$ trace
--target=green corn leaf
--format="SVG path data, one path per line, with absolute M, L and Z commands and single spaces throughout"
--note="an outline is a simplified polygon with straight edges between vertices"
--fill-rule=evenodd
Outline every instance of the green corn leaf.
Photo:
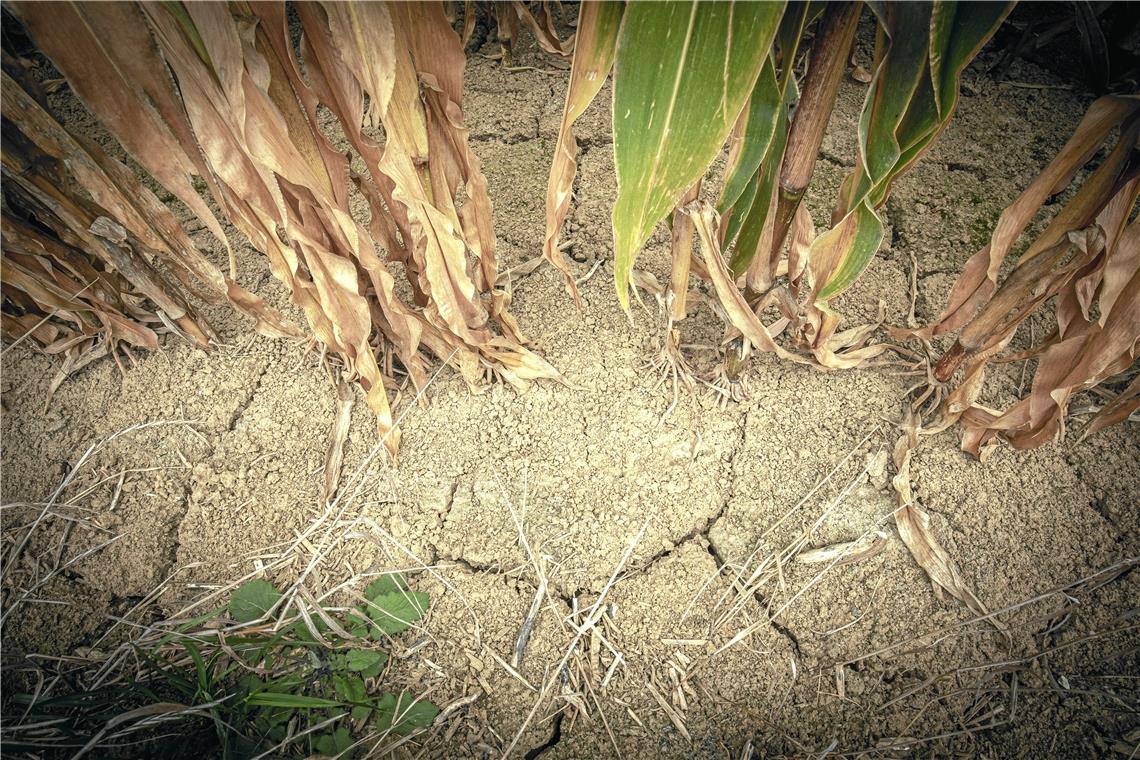
M 264 616 L 277 602 L 282 594 L 270 583 L 261 579 L 254 579 L 244 584 L 232 593 L 229 604 L 229 612 L 232 618 L 241 623 L 250 623 Z
M 391 635 L 404 631 L 425 614 L 429 604 L 428 594 L 421 592 L 396 592 L 376 596 L 367 609 L 367 613 L 382 632 Z
M 1014 2 L 956 2 L 945 0 L 934 4 L 930 33 L 931 41 L 931 69 L 939 104 L 939 112 L 945 120 L 950 117 L 958 101 L 960 75 L 1013 9 Z
M 731 260 L 730 267 L 734 276 L 739 276 L 748 268 L 759 249 L 764 230 L 768 224 L 769 212 L 778 181 L 782 158 L 787 144 L 789 108 L 796 95 L 793 83 L 783 106 L 778 114 L 774 137 L 755 177 L 751 189 L 742 196 L 727 224 L 724 247 L 736 240 Z
M 876 210 L 886 202 L 893 182 L 931 146 L 949 122 L 958 101 L 961 72 L 1006 17 L 1012 5 L 1007 3 L 936 2 L 933 6 L 919 3 L 869 3 L 883 28 L 886 47 L 868 92 L 859 124 L 860 162 L 853 174 L 844 181 L 837 210 L 843 216 L 833 229 L 813 241 L 809 259 L 815 289 L 814 302 L 820 306 L 844 292 L 863 273 L 883 239 L 883 222 Z
M 390 731 L 405 735 L 417 730 L 431 725 L 440 711 L 435 704 L 427 700 L 417 700 L 409 693 L 403 692 L 398 696 L 386 693 L 377 703 L 378 714 L 376 726 L 379 731 Z
M 781 62 L 778 77 L 773 69 L 774 90 L 764 89 L 761 97 L 767 99 L 764 106 L 772 109 L 772 134 L 755 133 L 759 141 L 763 140 L 763 153 L 752 169 L 747 186 L 729 203 L 721 201 L 717 211 L 725 215 L 732 206 L 724 227 L 723 249 L 727 250 L 744 228 L 743 241 L 734 248 L 731 265 L 734 276 L 743 274 L 756 254 L 768 217 L 772 196 L 787 140 L 789 109 L 799 97 L 794 75 L 794 64 L 805 26 L 823 10 L 824 2 L 790 2 L 781 20 L 774 43 L 775 47 L 758 80 L 748 107 L 750 112 L 757 109 L 756 99 L 762 88 L 770 85 L 766 81 L 769 65 L 778 57 Z M 730 193 L 726 190 L 724 200 L 728 199 Z
M 721 214 L 735 205 L 750 183 L 754 182 L 756 174 L 773 140 L 778 120 L 781 101 L 775 66 L 770 55 L 764 65 L 754 87 L 745 112 L 746 123 L 740 136 L 741 146 L 738 158 L 728 173 L 717 210 Z
M 852 252 L 841 259 L 825 287 L 819 289 L 816 302 L 825 302 L 839 294 L 858 278 L 882 242 L 883 234 L 882 221 L 866 203 L 860 203 L 853 212 L 844 217 L 839 224 L 817 239 L 821 249 L 830 248 Z M 815 244 L 811 255 L 815 255 Z
M 782 90 L 786 90 L 790 81 L 794 80 L 794 65 L 797 54 L 804 37 L 804 31 L 823 11 L 828 3 L 823 0 L 792 0 L 788 4 L 781 20 L 775 41 L 780 57 L 780 85 Z
M 702 3 L 694 2 L 632 3 L 627 6 L 619 35 L 614 74 L 614 147 L 619 191 L 613 213 L 616 288 L 623 308 L 628 308 L 630 277 L 636 255 L 658 222 L 665 217 L 714 160 L 744 106 L 766 60 L 783 11 L 783 3 Z

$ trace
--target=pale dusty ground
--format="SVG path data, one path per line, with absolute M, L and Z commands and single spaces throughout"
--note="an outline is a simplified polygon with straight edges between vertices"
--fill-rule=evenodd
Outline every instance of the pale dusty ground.
M 645 531 L 605 597 L 607 642 L 585 640 L 570 662 L 574 681 L 538 707 L 516 746 L 520 755 L 552 743 L 545 757 L 643 757 L 738 757 L 750 741 L 761 757 L 866 750 L 892 738 L 959 734 L 923 745 L 925 752 L 994 757 L 1099 756 L 1138 723 L 1107 695 L 1136 683 L 1138 638 L 1126 615 L 1140 597 L 1136 573 L 1068 592 L 1078 604 L 1066 628 L 1044 633 L 1067 600 L 1056 593 L 1002 618 L 1012 631 L 1008 642 L 980 623 L 953 600 L 939 597 L 895 535 L 874 559 L 837 568 L 791 562 L 755 594 L 737 595 L 730 584 L 808 530 L 807 548 L 850 540 L 881 523 L 890 532 L 891 492 L 877 461 L 890 446 L 909 379 L 884 368 L 826 375 L 758 356 L 751 368 L 752 400 L 720 410 L 708 397 L 684 395 L 673 416 L 661 421 L 670 399 L 642 363 L 653 355 L 663 321 L 651 302 L 623 316 L 612 291 L 607 210 L 614 189 L 605 92 L 576 128 L 582 145 L 578 199 L 567 230 L 580 276 L 598 259 L 607 263 L 583 286 L 584 310 L 577 313 L 553 270 L 542 268 L 514 283 L 514 312 L 539 351 L 569 380 L 519 394 L 498 385 L 474 396 L 450 370 L 439 374 L 423 407 L 402 405 L 404 438 L 398 468 L 373 462 L 347 514 L 375 539 L 350 538 L 329 561 L 325 574 L 432 565 L 412 576 L 435 600 L 417 655 L 397 661 L 393 675 L 445 705 L 480 688 L 486 693 L 428 740 L 429 757 L 496 756 L 511 742 L 574 635 L 567 621 L 597 599 L 633 538 Z M 3 500 L 41 501 L 91 443 L 135 424 L 159 420 L 190 421 L 130 433 L 100 452 L 80 484 L 112 476 L 81 502 L 108 531 L 125 535 L 41 593 L 70 605 L 33 605 L 3 633 L 5 662 L 25 651 L 67 654 L 173 574 L 164 608 L 253 570 L 320 515 L 321 468 L 336 405 L 331 375 L 303 345 L 257 337 L 222 308 L 208 312 L 228 345 L 207 355 L 172 341 L 123 375 L 103 361 L 67 382 L 44 409 L 52 364 L 21 346 L 4 357 Z M 1074 447 L 1070 442 L 1027 453 L 1002 448 L 984 466 L 959 453 L 953 432 L 925 441 L 912 466 L 917 495 L 966 579 L 991 610 L 1012 606 L 1139 554 L 1140 428 L 1128 423 Z M 881 298 L 895 323 L 906 318 L 912 253 L 919 258 L 918 317 L 935 316 L 962 261 L 975 250 L 999 211 L 1058 148 L 1088 101 L 1072 92 L 995 85 L 975 66 L 954 124 L 931 154 L 895 188 L 885 249 L 840 305 L 852 325 L 872 317 Z M 511 71 L 474 56 L 468 70 L 467 118 L 495 200 L 504 269 L 541 252 L 544 189 L 567 75 L 548 58 L 524 49 L 516 62 L 544 70 Z M 854 152 L 852 133 L 864 85 L 845 82 L 809 204 L 820 225 Z M 492 655 L 508 660 L 538 582 L 511 511 L 551 580 L 548 598 L 516 680 Z M 345 475 L 355 472 L 377 441 L 368 411 L 357 403 L 347 451 Z M 239 260 L 246 283 L 285 308 L 287 299 L 256 253 L 246 249 Z M 705 306 L 683 324 L 686 342 L 715 346 L 721 328 Z M 1015 398 L 1021 368 L 994 372 L 986 398 L 996 406 Z M 665 234 L 659 230 L 642 261 L 658 277 L 666 271 Z M 1049 74 L 1016 64 L 1010 78 L 1050 82 Z M 955 634 L 930 647 L 904 643 L 938 630 Z M 651 693 L 668 699 L 691 738 L 685 738 Z M 104 539 L 75 534 L 68 557 Z M 716 354 L 694 350 L 693 361 L 707 371 Z M 713 653 L 750 625 L 755 631 L 723 652 Z M 616 650 L 623 659 L 602 688 Z M 998 729 L 965 733 L 994 720 Z

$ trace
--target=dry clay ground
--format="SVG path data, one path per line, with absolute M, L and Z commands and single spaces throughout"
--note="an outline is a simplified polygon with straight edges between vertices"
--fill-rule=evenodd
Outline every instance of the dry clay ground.
M 401 402 L 403 441 L 398 467 L 368 458 L 377 436 L 362 400 L 355 405 L 343 472 L 361 476 L 331 519 L 320 502 L 322 466 L 337 406 L 331 373 L 305 345 L 259 337 L 223 308 L 207 312 L 227 345 L 206 354 L 174 341 L 121 374 L 103 360 L 65 383 L 44 408 L 53 364 L 22 345 L 3 355 L 3 501 L 43 502 L 91 443 L 142 422 L 186 420 L 124 434 L 94 454 L 68 494 L 105 479 L 72 507 L 107 532 L 73 530 L 64 560 L 120 533 L 124 538 L 73 565 L 34 596 L 66 604 L 29 603 L 3 632 L 6 665 L 29 652 L 61 656 L 97 640 L 110 615 L 122 615 L 166 581 L 157 608 L 166 611 L 285 557 L 270 579 L 287 584 L 318 550 L 326 557 L 309 582 L 328 586 L 362 573 L 402 568 L 434 601 L 423 627 L 404 635 L 387 678 L 456 708 L 416 743 L 431 757 L 519 756 L 545 747 L 548 758 L 806 756 L 874 749 L 886 755 L 961 753 L 989 757 L 1100 757 L 1135 745 L 1138 574 L 1128 572 L 1140 550 L 1136 504 L 1140 486 L 1140 427 L 1130 422 L 1088 440 L 1019 453 L 1003 446 L 983 465 L 960 453 L 952 431 L 924 441 L 913 465 L 913 483 L 939 537 L 983 602 L 1000 614 L 1008 638 L 935 589 L 893 532 L 887 456 L 910 378 L 891 367 L 825 374 L 758 356 L 750 366 L 751 400 L 721 409 L 705 394 L 683 394 L 674 414 L 661 420 L 671 398 L 642 363 L 654 356 L 663 321 L 650 296 L 626 318 L 613 297 L 607 209 L 614 193 L 606 90 L 579 124 L 581 171 L 566 237 L 583 283 L 584 310 L 576 311 L 555 272 L 545 266 L 513 280 L 514 311 L 536 347 L 568 380 L 519 393 L 498 385 L 474 396 L 451 370 L 439 373 L 422 406 Z M 895 189 L 884 250 L 839 306 L 853 326 L 869 320 L 884 300 L 889 322 L 902 323 L 910 306 L 911 256 L 918 261 L 917 317 L 934 317 L 962 261 L 975 250 L 1000 211 L 1059 147 L 1089 102 L 1028 65 L 1015 64 L 1009 76 L 1033 87 L 996 83 L 984 75 L 985 57 L 966 73 L 965 95 L 955 121 L 933 151 Z M 474 55 L 468 69 L 467 117 L 495 202 L 504 269 L 541 252 L 544 189 L 568 73 L 548 57 L 523 50 L 516 71 Z M 846 81 L 808 203 L 821 226 L 854 154 L 853 130 L 865 85 Z M 888 532 L 885 550 L 870 559 L 834 567 L 791 560 L 788 546 L 816 549 L 878 529 Z M 706 305 L 696 305 L 682 326 L 693 364 L 711 370 L 721 327 Z M 239 259 L 245 283 L 287 309 L 287 299 L 257 253 L 246 248 Z M 542 577 L 550 582 L 520 668 L 506 668 Z M 1020 364 L 995 371 L 986 398 L 1001 407 L 1027 382 Z M 658 230 L 642 262 L 660 277 L 667 271 L 665 233 Z M 603 613 L 584 637 L 574 631 L 595 608 Z M 195 238 L 217 252 L 207 231 Z

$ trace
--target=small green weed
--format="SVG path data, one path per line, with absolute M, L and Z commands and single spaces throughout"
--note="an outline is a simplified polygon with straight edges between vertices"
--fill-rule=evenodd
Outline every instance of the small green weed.
M 394 694 L 379 686 L 389 661 L 386 643 L 422 618 L 430 605 L 427 593 L 412 591 L 399 573 L 380 576 L 365 589 L 361 603 L 349 608 L 305 609 L 296 620 L 277 621 L 284 600 L 281 591 L 265 580 L 251 580 L 233 591 L 226 606 L 185 622 L 153 642 L 135 646 L 144 666 L 139 679 L 112 690 L 113 694 L 80 693 L 50 700 L 23 699 L 29 714 L 68 722 L 70 738 L 64 746 L 93 748 L 120 739 L 123 731 L 106 731 L 111 725 L 147 735 L 150 725 L 182 718 L 195 725 L 193 755 L 228 758 L 328 756 L 347 759 L 375 747 L 386 735 L 407 735 L 431 725 L 440 711 L 434 703 L 403 691 Z M 185 730 L 176 732 L 183 749 L 169 748 L 174 756 L 187 751 Z

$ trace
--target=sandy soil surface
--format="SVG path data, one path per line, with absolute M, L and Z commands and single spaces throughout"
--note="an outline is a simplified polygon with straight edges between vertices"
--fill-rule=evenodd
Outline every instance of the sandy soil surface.
M 613 294 L 608 206 L 614 195 L 607 89 L 579 123 L 581 168 L 566 236 L 580 277 L 602 263 L 582 288 L 585 308 L 576 311 L 556 273 L 546 266 L 513 281 L 514 313 L 538 350 L 564 374 L 568 385 L 544 384 L 522 394 L 497 385 L 473 396 L 456 373 L 441 371 L 421 405 L 401 399 L 403 442 L 398 467 L 374 457 L 376 431 L 362 400 L 354 407 L 338 526 L 317 533 L 325 578 L 399 567 L 433 597 L 432 611 L 388 676 L 446 705 L 480 692 L 426 738 L 426 757 L 496 757 L 513 744 L 515 756 L 592 757 L 796 757 L 874 750 L 883 756 L 1105 757 L 1140 724 L 1119 699 L 1140 672 L 1135 621 L 1140 480 L 1140 425 L 1124 424 L 1075 447 L 1070 440 L 1029 453 L 1001 448 L 983 465 L 959 452 L 954 431 L 924 441 L 912 468 L 915 491 L 965 578 L 1009 632 L 1004 635 L 934 588 L 894 533 L 887 458 L 910 379 L 891 367 L 825 374 L 758 356 L 749 369 L 750 400 L 723 408 L 701 393 L 683 393 L 674 413 L 662 418 L 672 398 L 644 363 L 656 355 L 664 322 L 652 301 L 623 315 Z M 63 655 L 87 644 L 163 582 L 158 606 L 168 611 L 292 551 L 297 556 L 271 579 L 288 583 L 311 556 L 296 537 L 324 516 L 322 467 L 337 404 L 332 372 L 307 345 L 258 337 L 224 308 L 206 311 L 226 344 L 207 354 L 173 341 L 121 373 L 106 360 L 68 380 L 45 406 L 53 363 L 23 346 L 3 353 L 3 501 L 44 502 L 91 444 L 142 423 L 167 423 L 125 432 L 89 457 L 64 498 L 101 530 L 47 531 L 36 551 L 75 557 L 116 535 L 123 536 L 51 580 L 4 630 L 4 662 L 28 653 Z M 1039 69 L 1015 63 L 1005 84 L 985 77 L 986 55 L 967 72 L 959 114 L 936 148 L 894 189 L 885 248 L 840 305 L 850 326 L 868 321 L 884 301 L 889 322 L 902 323 L 909 309 L 912 257 L 918 258 L 917 316 L 929 320 L 942 305 L 958 266 L 979 246 L 999 213 L 1063 142 L 1089 101 Z M 466 114 L 494 201 L 504 270 L 541 252 L 544 191 L 568 74 L 557 62 L 525 45 L 512 72 L 476 54 L 468 66 Z M 846 80 L 808 204 L 821 226 L 854 154 L 853 129 L 866 86 Z M 870 559 L 838 567 L 775 559 L 798 540 L 807 549 L 847 541 L 879 526 L 889 535 L 885 550 Z M 682 326 L 696 368 L 711 370 L 722 328 L 706 306 L 697 305 Z M 243 281 L 300 320 L 258 253 L 239 245 Z M 504 666 L 543 577 L 550 584 L 518 672 Z M 995 407 L 1011 402 L 1025 382 L 1021 365 L 994 372 L 986 396 Z M 641 265 L 661 277 L 668 271 L 664 229 L 648 245 Z M 577 641 L 575 632 L 603 593 L 601 624 Z M 218 245 L 201 229 L 195 238 L 217 254 Z

